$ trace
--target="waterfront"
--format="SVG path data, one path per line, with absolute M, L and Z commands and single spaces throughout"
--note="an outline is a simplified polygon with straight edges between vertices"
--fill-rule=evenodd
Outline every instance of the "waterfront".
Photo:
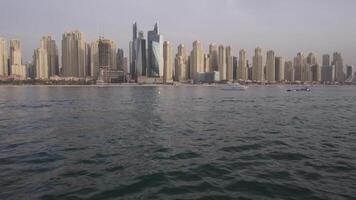
M 85 86 L 2 86 L 0 92 L 0 199 L 353 199 L 356 195 L 356 86 L 321 86 L 313 87 L 311 92 L 285 92 L 290 86 L 251 86 L 247 91 L 239 92 L 223 91 L 216 87 L 196 86 L 192 87 L 182 86 L 109 87 Z

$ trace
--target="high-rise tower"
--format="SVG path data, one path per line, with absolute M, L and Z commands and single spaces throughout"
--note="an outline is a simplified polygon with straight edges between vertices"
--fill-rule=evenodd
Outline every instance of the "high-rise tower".
M 168 83 L 173 82 L 173 49 L 171 44 L 169 41 L 165 41 L 163 47 L 163 58 L 164 62 L 163 77 L 163 81 L 164 83 Z
M 124 50 L 120 48 L 117 49 L 116 57 L 117 69 L 119 70 L 123 70 L 126 72 L 128 70 L 126 69 L 124 70 L 125 65 L 125 59 Z
M 0 38 L 0 77 L 2 76 L 4 77 L 8 76 L 8 58 L 7 51 L 6 40 L 4 38 Z
M 40 43 L 40 48 L 44 49 L 45 50 L 47 55 L 48 71 L 48 76 L 51 77 L 49 76 L 59 75 L 59 63 L 58 48 L 55 41 L 51 36 L 47 35 L 42 37 Z
M 62 75 L 66 77 L 74 77 L 85 78 L 86 74 L 85 59 L 85 38 L 84 33 L 77 31 L 71 31 L 73 32 L 68 32 L 63 34 L 62 39 L 62 70 L 63 74 Z
M 281 57 L 275 57 L 275 77 L 276 81 L 279 81 L 280 82 L 285 80 L 285 63 L 283 58 Z
M 210 44 L 209 47 L 209 63 L 210 61 L 209 68 L 210 68 L 209 71 L 218 71 L 218 48 L 216 44 Z
M 48 57 L 46 49 L 41 46 L 41 47 L 36 49 L 34 53 L 33 59 L 33 63 L 35 68 L 35 78 L 38 79 L 47 79 L 50 77 L 49 74 L 49 70 Z
M 233 63 L 232 48 L 229 46 L 227 46 L 226 49 L 226 78 L 228 81 L 232 81 L 233 79 Z
M 313 53 L 309 53 L 307 57 L 307 67 L 306 71 L 307 73 L 306 77 L 307 81 L 321 81 L 321 69 L 318 63 L 316 55 Z
M 292 61 L 286 61 L 285 64 L 285 80 L 290 82 L 294 82 L 295 80 L 294 70 L 293 63 Z
M 266 65 L 266 80 L 270 82 L 272 82 L 276 81 L 275 76 L 275 55 L 274 51 L 271 50 L 267 52 Z
M 177 81 L 183 81 L 187 80 L 189 76 L 188 59 L 187 55 L 187 51 L 184 45 L 182 44 L 181 43 L 178 47 L 178 52 L 175 59 L 175 74 L 174 74 L 176 82 Z
M 227 79 L 226 74 L 227 69 L 226 68 L 226 53 L 225 49 L 223 45 L 219 45 L 218 50 L 218 66 L 220 78 L 220 81 L 226 80 Z
M 136 77 L 141 76 L 146 76 L 147 74 L 147 63 L 146 44 L 146 40 L 144 37 L 144 33 L 141 31 L 140 31 L 137 39 L 136 42 L 133 43 L 136 44 L 135 49 L 136 52 L 135 53 L 136 57 L 135 62 L 135 72 Z
M 263 63 L 263 59 L 262 52 L 261 48 L 256 48 L 255 50 L 255 54 L 253 58 L 252 75 L 252 81 L 255 81 L 260 82 L 264 80 Z
M 22 65 L 22 55 L 21 44 L 20 40 L 15 39 L 10 41 L 10 60 L 9 58 L 10 64 L 10 75 L 18 77 L 21 79 L 25 79 L 26 77 L 26 69 L 25 65 Z
M 336 52 L 333 55 L 333 64 L 335 67 L 335 81 L 336 81 L 340 83 L 344 82 L 345 78 L 344 69 L 343 60 L 341 54 L 342 53 Z
M 153 77 L 163 77 L 163 36 L 159 34 L 159 30 L 158 23 L 156 23 L 154 27 L 154 30 L 150 31 L 148 31 L 147 40 L 148 45 L 147 54 L 147 59 L 148 63 L 147 66 L 148 76 Z
M 243 48 L 241 51 L 240 49 L 239 56 L 239 60 L 237 76 L 238 78 L 236 79 L 240 80 L 245 81 L 247 80 L 247 72 L 248 74 L 247 67 L 247 59 L 246 52 Z
M 294 63 L 295 77 L 295 81 L 306 81 L 306 69 L 307 65 L 305 56 L 303 52 L 299 52 L 295 58 L 294 59 Z
M 204 71 L 204 52 L 203 47 L 200 41 L 194 41 L 193 44 L 193 48 L 191 52 L 190 61 L 190 76 L 193 80 L 198 78 L 198 73 L 203 73 Z

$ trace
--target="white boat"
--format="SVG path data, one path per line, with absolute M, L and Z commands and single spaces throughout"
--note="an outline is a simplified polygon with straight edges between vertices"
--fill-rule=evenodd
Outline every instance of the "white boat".
M 248 89 L 248 86 L 237 84 L 239 83 L 228 83 L 230 84 L 223 85 L 225 86 L 221 89 L 224 90 L 239 91 L 244 91 Z
M 102 80 L 97 80 L 96 83 L 96 85 L 102 86 L 103 85 L 107 85 L 107 83 L 106 83 Z

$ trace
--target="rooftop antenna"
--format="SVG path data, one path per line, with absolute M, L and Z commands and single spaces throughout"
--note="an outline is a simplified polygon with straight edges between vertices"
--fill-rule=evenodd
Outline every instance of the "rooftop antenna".
M 99 35 L 99 39 L 102 40 L 105 38 L 104 33 L 104 28 L 102 24 L 101 27 L 101 33 Z
M 99 34 L 99 40 L 103 40 L 105 38 L 103 33 Z

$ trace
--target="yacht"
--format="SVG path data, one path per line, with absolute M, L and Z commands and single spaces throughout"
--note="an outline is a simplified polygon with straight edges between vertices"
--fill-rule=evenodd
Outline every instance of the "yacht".
M 287 92 L 311 92 L 311 89 L 307 87 L 303 87 L 305 88 L 292 89 L 288 89 Z
M 237 84 L 239 83 L 229 83 L 225 85 L 224 86 L 222 89 L 223 90 L 240 91 L 244 91 L 248 89 L 248 86 Z

